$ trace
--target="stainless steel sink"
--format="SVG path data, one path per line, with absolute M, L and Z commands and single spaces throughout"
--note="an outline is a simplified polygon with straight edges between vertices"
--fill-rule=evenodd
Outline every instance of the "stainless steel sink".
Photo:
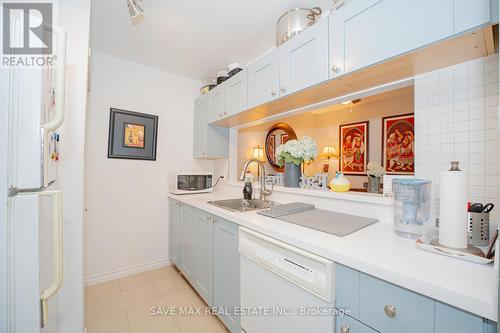
M 236 212 L 244 212 L 260 210 L 269 208 L 272 206 L 272 202 L 268 201 L 261 200 L 255 199 L 250 200 L 238 199 L 227 199 L 229 200 L 209 201 L 208 203 L 215 206 Z

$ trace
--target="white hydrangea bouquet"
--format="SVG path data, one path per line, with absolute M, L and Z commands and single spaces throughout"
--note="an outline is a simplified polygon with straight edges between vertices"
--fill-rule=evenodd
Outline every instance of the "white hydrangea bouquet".
M 318 150 L 316 142 L 312 138 L 308 136 L 304 136 L 301 140 L 290 140 L 284 144 L 277 147 L 275 154 L 278 165 L 282 166 L 286 163 L 292 163 L 298 166 L 304 162 L 314 160 L 318 155 Z
M 380 163 L 371 161 L 367 164 L 366 173 L 367 175 L 373 177 L 380 177 L 386 174 L 384 167 L 381 166 Z

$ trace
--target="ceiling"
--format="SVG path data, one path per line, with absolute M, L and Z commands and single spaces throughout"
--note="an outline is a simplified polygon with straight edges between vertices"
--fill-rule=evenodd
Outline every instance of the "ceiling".
M 234 0 L 141 0 L 139 2 L 145 13 L 144 18 L 137 20 L 130 18 L 125 0 L 94 0 L 92 5 L 91 44 L 94 50 L 160 69 L 200 80 L 205 80 L 232 62 L 238 62 L 245 65 L 275 46 L 275 29 L 276 23 L 281 14 L 290 8 L 320 6 L 324 13 L 332 7 L 332 0 L 254 0 L 250 1 Z

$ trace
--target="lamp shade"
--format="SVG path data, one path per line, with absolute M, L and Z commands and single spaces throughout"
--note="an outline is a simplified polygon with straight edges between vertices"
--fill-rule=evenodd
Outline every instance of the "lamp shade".
M 326 159 L 335 158 L 339 158 L 338 154 L 334 146 L 325 146 L 319 156 L 319 158 Z
M 252 158 L 254 158 L 260 160 L 261 162 L 265 162 L 265 159 L 264 148 L 259 145 L 258 146 L 253 148 L 252 153 Z

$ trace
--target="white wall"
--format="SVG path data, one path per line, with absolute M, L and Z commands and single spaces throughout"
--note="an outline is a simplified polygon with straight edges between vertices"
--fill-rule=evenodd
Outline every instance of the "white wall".
M 84 332 L 83 259 L 83 234 L 84 218 L 83 213 L 85 121 L 87 90 L 87 74 L 90 14 L 90 0 L 66 0 L 58 2 L 57 24 L 67 30 L 66 102 L 65 100 L 66 119 L 61 130 L 61 159 L 58 177 L 58 187 L 64 191 L 64 283 L 58 295 L 59 309 L 59 332 Z
M 455 160 L 460 162 L 460 168 L 468 173 L 468 197 L 473 202 L 493 202 L 496 206 L 492 213 L 491 222 L 498 223 L 500 215 L 500 132 L 498 128 L 499 86 L 499 69 L 498 54 L 484 58 L 481 58 L 415 77 L 416 175 L 432 179 L 434 200 L 432 210 L 434 214 L 438 215 L 439 172 L 449 169 L 450 161 Z
M 199 94 L 200 82 L 94 51 L 92 58 L 91 89 L 89 96 L 86 143 L 87 155 L 87 195 L 87 265 L 86 274 L 89 284 L 162 265 L 168 262 L 168 172 L 178 170 L 213 170 L 213 161 L 195 161 L 192 156 L 193 138 L 193 102 Z M 107 158 L 109 117 L 110 107 L 157 115 L 159 119 L 157 153 L 157 161 L 142 161 Z

